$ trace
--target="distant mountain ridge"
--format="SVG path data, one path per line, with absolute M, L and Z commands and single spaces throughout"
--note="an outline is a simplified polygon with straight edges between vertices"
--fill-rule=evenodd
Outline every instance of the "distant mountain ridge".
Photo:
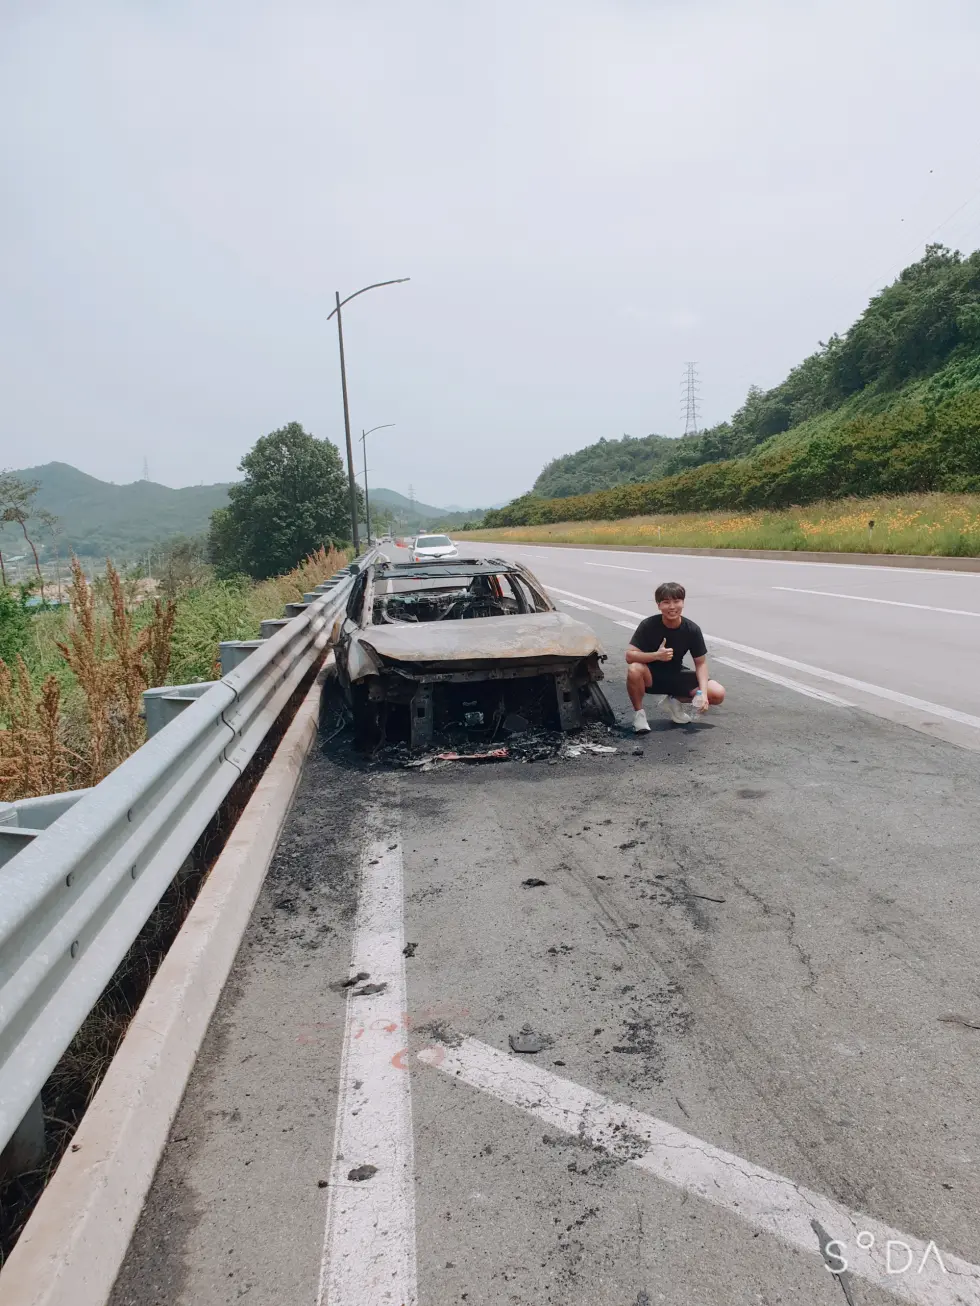
M 199 536 L 206 533 L 212 511 L 227 505 L 229 483 L 174 488 L 143 480 L 124 484 L 107 483 L 66 463 L 56 461 L 15 471 L 17 477 L 40 484 L 35 506 L 51 513 L 60 520 L 57 538 L 59 553 L 73 552 L 83 557 L 110 558 L 121 562 L 133 560 L 164 541 L 178 535 Z M 393 508 L 400 518 L 420 526 L 475 519 L 482 515 L 481 509 L 457 513 L 417 501 L 413 502 L 398 492 L 379 487 L 370 491 L 371 500 Z M 4 552 L 24 545 L 23 537 L 15 526 L 0 527 L 0 547 Z M 40 532 L 40 538 L 50 545 L 46 532 Z
M 376 489 L 369 486 L 369 497 L 371 501 L 380 502 L 391 508 L 401 515 L 413 514 L 423 520 L 440 518 L 450 510 L 424 503 L 417 500 L 412 500 L 398 492 L 381 487 Z
M 171 488 L 148 480 L 119 485 L 105 482 L 61 461 L 18 470 L 15 474 L 25 481 L 38 481 L 37 507 L 49 511 L 59 519 L 58 547 L 70 549 L 81 556 L 126 559 L 137 556 L 162 540 L 177 535 L 199 535 L 206 531 L 211 512 L 227 504 L 228 484 Z M 2 535 L 8 546 L 18 537 L 7 526 Z
M 368 488 L 371 503 L 381 503 L 394 511 L 397 523 L 405 527 L 412 526 L 431 528 L 453 529 L 468 522 L 482 519 L 485 509 L 479 508 L 468 509 L 442 508 L 412 500 L 398 492 L 383 488 L 374 489 Z

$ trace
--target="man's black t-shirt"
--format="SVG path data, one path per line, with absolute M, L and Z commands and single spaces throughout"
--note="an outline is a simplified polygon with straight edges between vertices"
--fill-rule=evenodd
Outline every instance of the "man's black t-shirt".
M 690 652 L 693 658 L 706 656 L 707 651 L 705 641 L 700 627 L 688 618 L 682 616 L 679 626 L 672 629 L 665 624 L 662 615 L 658 614 L 642 620 L 631 638 L 631 644 L 642 652 L 652 653 L 657 651 L 664 640 L 673 653 L 671 663 L 650 663 L 651 673 L 658 667 L 674 672 L 680 671 L 685 653 Z

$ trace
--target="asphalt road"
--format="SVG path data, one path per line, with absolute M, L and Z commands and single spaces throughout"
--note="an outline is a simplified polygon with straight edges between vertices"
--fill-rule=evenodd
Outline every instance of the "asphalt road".
M 781 675 L 843 698 L 863 708 L 968 747 L 980 747 L 980 574 L 831 563 L 825 564 L 494 544 L 479 548 L 526 562 L 552 591 L 560 606 L 584 602 L 600 632 L 612 621 L 634 622 L 628 614 L 654 612 L 653 591 L 660 580 L 677 579 L 688 588 L 687 612 L 715 640 L 715 656 L 750 664 L 755 671 Z
M 639 747 L 625 729 L 609 737 L 616 754 L 432 771 L 357 771 L 334 745 L 314 753 L 113 1298 L 113 1306 L 218 1306 L 222 1303 L 614 1306 L 917 1302 L 937 1306 L 980 1302 L 980 1119 L 980 990 L 976 968 L 980 758 L 969 748 L 971 725 L 785 666 L 760 652 L 978 717 L 980 694 L 968 680 L 971 618 L 798 593 L 814 589 L 980 612 L 980 578 L 684 558 L 668 569 L 663 557 L 575 554 L 526 550 L 542 581 L 569 594 L 606 643 L 610 700 L 627 720 L 622 655 L 630 622 L 658 578 L 682 578 L 691 590 L 690 612 L 714 638 L 710 650 L 753 669 L 716 665 L 730 698 L 699 727 L 676 727 L 660 716 Z M 539 1052 L 512 1051 L 523 1030 L 539 1036 Z M 343 980 L 367 971 L 354 997 Z M 909 711 L 914 730 L 890 717 Z

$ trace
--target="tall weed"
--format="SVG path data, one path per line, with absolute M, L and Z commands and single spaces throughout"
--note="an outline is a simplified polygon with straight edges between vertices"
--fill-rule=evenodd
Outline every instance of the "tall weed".
M 25 630 L 18 625 L 16 647 L 6 662 L 0 657 L 0 799 L 8 800 L 95 784 L 145 740 L 141 695 L 147 687 L 214 679 L 218 674 L 218 646 L 222 640 L 256 638 L 263 618 L 282 616 L 284 603 L 300 600 L 303 594 L 347 563 L 347 554 L 322 549 L 285 576 L 255 584 L 244 578 L 227 581 L 209 580 L 172 598 L 147 597 L 145 580 L 123 577 L 107 562 L 104 575 L 89 584 L 77 559 L 73 559 L 68 608 L 33 613 Z M 26 608 L 10 599 L 15 622 Z

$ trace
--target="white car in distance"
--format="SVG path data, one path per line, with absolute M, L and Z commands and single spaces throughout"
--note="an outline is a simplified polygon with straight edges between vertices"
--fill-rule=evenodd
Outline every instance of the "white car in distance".
M 446 535 L 420 535 L 415 540 L 411 549 L 411 555 L 413 563 L 419 563 L 433 560 L 454 558 L 458 557 L 458 550 L 451 540 Z

